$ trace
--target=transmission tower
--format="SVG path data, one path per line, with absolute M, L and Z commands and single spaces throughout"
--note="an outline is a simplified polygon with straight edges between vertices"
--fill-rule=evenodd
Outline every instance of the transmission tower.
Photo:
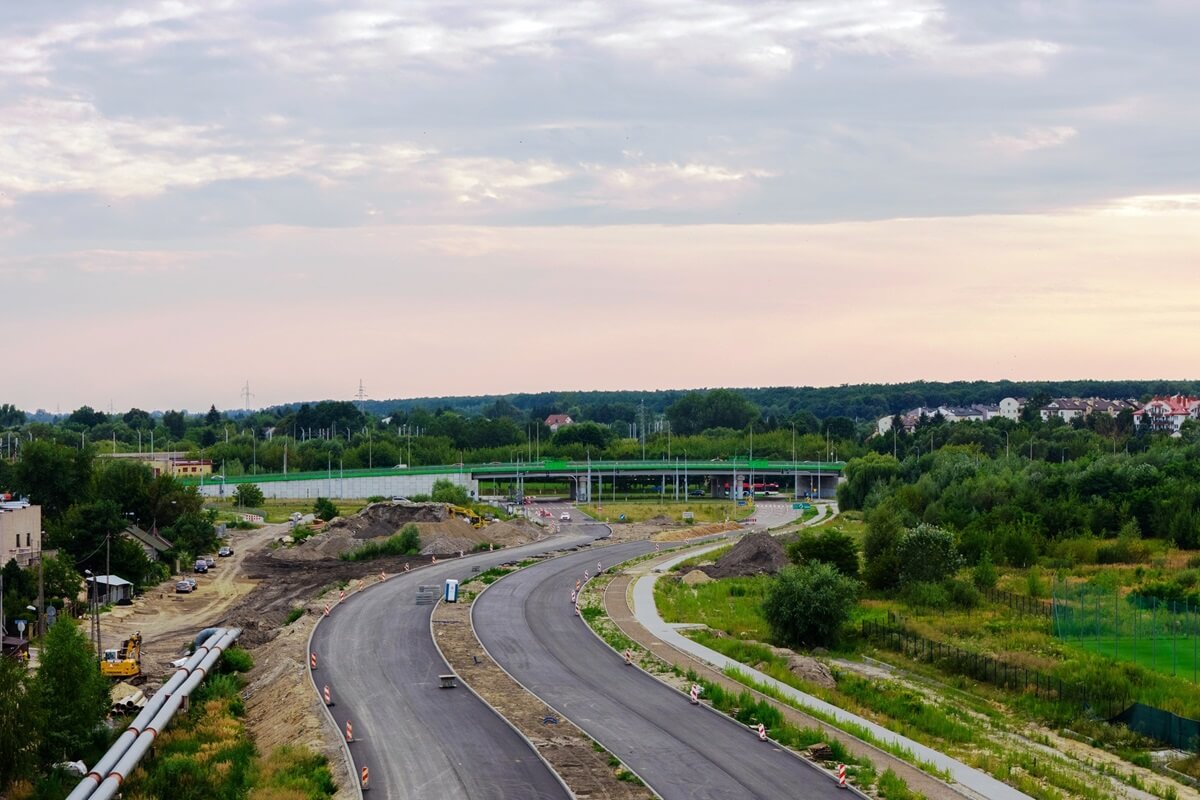
M 250 390 L 248 379 L 241 391 L 241 396 L 243 400 L 243 405 L 245 410 L 249 410 L 250 399 L 255 395 Z
M 367 397 L 361 377 L 356 395 L 355 396 L 360 412 L 362 411 L 364 402 Z

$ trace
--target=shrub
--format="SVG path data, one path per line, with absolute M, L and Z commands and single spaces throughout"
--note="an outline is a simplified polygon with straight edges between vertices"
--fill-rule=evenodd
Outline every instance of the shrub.
M 387 538 L 382 541 L 370 541 L 355 549 L 341 554 L 340 559 L 348 561 L 364 561 L 389 556 L 405 555 L 409 556 L 418 554 L 421 546 L 419 529 L 412 522 L 402 528 L 400 533 Z
M 289 611 L 285 620 L 285 625 L 290 625 L 302 617 L 305 613 L 303 608 L 295 608 Z
M 842 626 L 849 618 L 856 603 L 860 587 L 859 582 L 840 573 L 828 563 L 812 563 L 800 567 L 788 566 L 781 571 L 768 590 L 763 613 L 774 637 L 785 645 L 827 645 L 835 642 Z
M 990 553 L 984 552 L 979 561 L 972 570 L 972 580 L 976 588 L 983 590 L 995 588 L 998 579 L 997 572 L 991 558 Z
M 958 579 L 948 579 L 944 585 L 949 597 L 950 602 L 961 608 L 970 609 L 979 607 L 982 603 L 982 595 L 973 583 Z
M 910 582 L 903 587 L 900 594 L 901 599 L 912 608 L 944 609 L 950 606 L 950 596 L 946 588 L 942 584 L 930 582 Z
M 230 672 L 247 672 L 253 668 L 253 660 L 250 654 L 245 650 L 237 646 L 227 648 L 222 655 L 222 665 L 224 670 Z
M 431 496 L 434 502 L 446 503 L 463 506 L 470 504 L 470 498 L 465 488 L 445 479 L 438 479 L 433 486 Z
M 885 590 L 896 586 L 898 579 L 898 565 L 896 551 L 896 545 L 903 530 L 897 514 L 885 505 L 872 510 L 868 517 L 868 525 L 863 544 L 863 553 L 865 564 L 864 577 L 868 586 L 874 589 Z
M 828 563 L 844 575 L 857 579 L 859 575 L 859 563 L 858 546 L 850 536 L 835 528 L 830 528 L 820 532 L 806 531 L 800 535 L 799 539 L 787 546 L 788 557 L 794 563 Z
M 316 517 L 326 522 L 328 522 L 338 516 L 340 512 L 336 505 L 330 499 L 318 497 L 314 504 L 313 512 Z
M 263 492 L 256 484 L 250 483 L 242 483 L 237 486 L 234 492 L 234 498 L 239 506 L 255 508 L 260 508 L 264 503 L 265 498 Z
M 895 545 L 899 571 L 899 579 L 902 584 L 917 582 L 937 583 L 953 575 L 961 565 L 961 559 L 957 551 L 953 534 L 935 526 L 922 523 L 902 534 Z

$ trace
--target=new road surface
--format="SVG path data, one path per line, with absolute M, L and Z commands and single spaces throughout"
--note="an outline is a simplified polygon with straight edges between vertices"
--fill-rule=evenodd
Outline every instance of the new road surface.
M 846 797 L 827 776 L 810 764 L 769 742 L 761 742 L 748 728 L 706 708 L 691 706 L 686 696 L 636 668 L 627 665 L 574 614 L 569 596 L 586 569 L 594 575 L 598 559 L 604 567 L 654 550 L 652 542 L 639 541 L 586 550 L 532 566 L 496 582 L 474 602 L 473 617 L 478 636 L 493 658 L 524 686 L 558 710 L 622 760 L 666 800 L 801 799 Z M 596 535 L 603 526 L 584 523 L 563 526 L 568 531 Z
M 396 576 L 361 593 L 350 594 L 316 629 L 311 645 L 319 661 L 313 677 L 318 687 L 330 685 L 333 715 L 341 732 L 351 720 L 355 739 L 349 746 L 357 768 L 369 767 L 371 799 L 467 798 L 490 800 L 570 798 L 570 794 L 531 746 L 491 709 L 466 689 L 440 690 L 439 675 L 450 671 L 433 644 L 430 629 L 432 605 L 415 605 L 418 585 L 431 585 L 439 595 L 445 578 L 466 579 L 475 565 L 483 569 L 557 548 L 581 544 L 591 539 L 586 531 L 566 533 L 539 543 L 447 561 Z

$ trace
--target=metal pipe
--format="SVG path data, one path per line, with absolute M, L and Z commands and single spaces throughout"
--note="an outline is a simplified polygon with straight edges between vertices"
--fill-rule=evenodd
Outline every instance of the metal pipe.
M 115 795 L 124 779 L 136 766 L 160 731 L 168 724 L 184 701 L 202 680 L 226 647 L 237 639 L 242 630 L 217 628 L 177 671 L 151 700 L 109 750 L 68 796 L 66 800 L 108 800 Z

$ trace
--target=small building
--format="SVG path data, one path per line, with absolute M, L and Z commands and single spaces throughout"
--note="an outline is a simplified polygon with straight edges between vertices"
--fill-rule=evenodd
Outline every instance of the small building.
M 156 528 L 146 531 L 135 525 L 131 525 L 121 533 L 141 546 L 150 560 L 155 561 L 160 560 L 166 552 L 172 549 L 172 543 L 159 535 Z
M 560 427 L 568 426 L 574 424 L 574 420 L 569 415 L 563 414 L 550 414 L 545 421 L 545 425 L 550 429 L 552 433 L 557 431 Z
M 999 409 L 999 415 L 1014 422 L 1019 422 L 1026 403 L 1024 398 L 1005 397 L 1001 399 L 998 405 Z
M 133 596 L 133 583 L 115 575 L 96 575 L 87 578 L 89 596 L 95 598 L 100 605 L 118 603 L 123 600 L 131 601 Z
M 27 567 L 35 563 L 42 548 L 41 506 L 32 505 L 26 500 L 9 501 L 0 502 L 0 568 L 14 559 L 20 567 Z

